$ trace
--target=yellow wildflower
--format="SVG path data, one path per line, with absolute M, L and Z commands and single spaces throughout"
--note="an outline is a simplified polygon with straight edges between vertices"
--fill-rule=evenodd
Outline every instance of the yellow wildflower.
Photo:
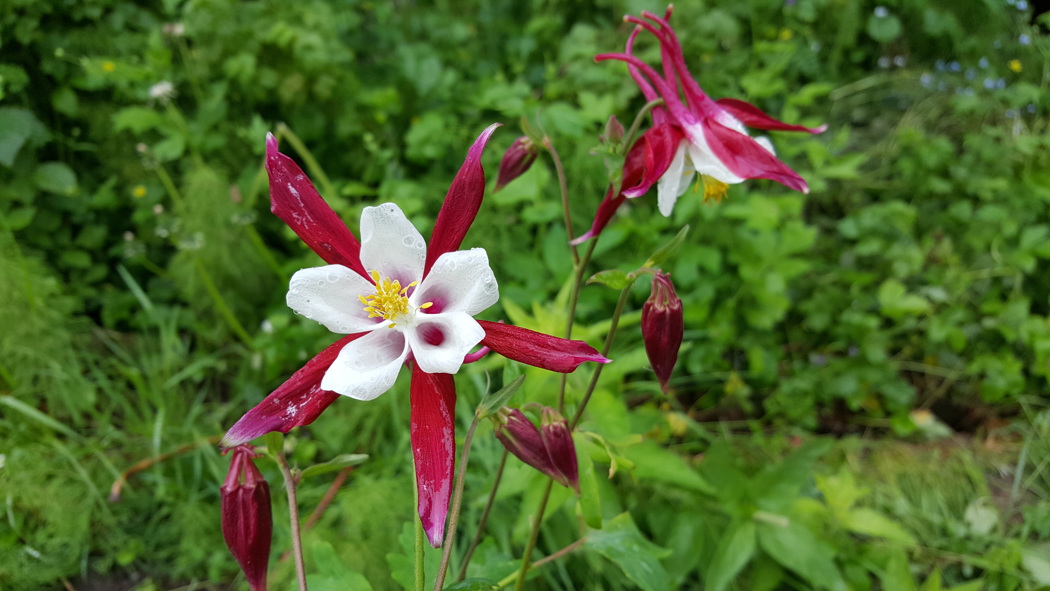
M 1023 68 L 1021 61 L 1017 59 L 1013 59 L 1008 62 L 1008 68 L 1012 71 L 1016 73 L 1020 73 Z
M 133 197 L 138 198 L 144 198 L 147 194 L 147 188 L 143 185 L 138 185 L 134 187 L 132 193 Z
M 115 63 L 107 60 L 102 63 L 102 70 L 107 73 L 115 71 L 116 67 Z

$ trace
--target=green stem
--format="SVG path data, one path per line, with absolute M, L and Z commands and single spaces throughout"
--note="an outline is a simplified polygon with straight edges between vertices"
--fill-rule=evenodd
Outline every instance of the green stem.
M 586 543 L 587 538 L 581 538 L 567 546 L 533 563 L 530 568 L 538 568 L 563 556 L 570 553 Z M 509 575 L 497 583 L 497 586 L 503 587 L 517 580 L 519 576 L 520 572 L 514 572 Z
M 574 276 L 569 297 L 565 335 L 565 339 L 571 339 L 579 296 L 586 268 L 594 252 L 598 237 L 594 237 L 589 243 L 583 258 L 576 262 L 574 266 Z M 561 374 L 558 398 L 558 412 L 564 414 L 564 401 L 567 382 L 567 374 Z
M 622 289 L 615 311 L 611 319 L 610 327 L 601 354 L 607 357 L 611 348 L 613 340 L 617 331 L 619 321 L 636 277 L 630 274 L 630 283 Z M 576 412 L 569 424 L 569 429 L 573 430 L 580 420 L 600 377 L 604 364 L 599 364 L 592 375 L 592 378 Z
M 515 588 L 516 591 L 522 591 L 527 573 L 530 567 L 531 556 L 536 544 L 546 508 L 550 495 L 554 480 L 548 479 L 545 489 L 542 495 L 538 510 L 534 518 L 529 538 L 522 559 L 521 567 L 518 573 L 518 579 Z
M 425 534 L 423 529 L 422 522 L 417 516 L 413 515 L 413 519 L 415 523 L 414 565 L 414 574 L 415 578 L 414 591 L 425 591 L 424 547 L 425 541 Z M 413 506 L 418 506 L 418 491 L 417 494 L 417 503 Z
M 466 471 L 472 439 L 480 417 L 476 413 L 464 440 L 463 449 L 453 495 L 448 528 L 443 549 L 442 556 L 435 583 L 434 591 L 441 591 L 445 578 L 453 546 L 460 513 Z
M 311 178 L 316 182 L 321 185 L 322 193 L 330 198 L 334 197 L 336 193 L 333 185 L 315 158 L 298 136 L 284 123 L 277 124 L 277 138 L 287 138 L 289 142 L 303 160 L 309 170 Z
M 630 129 L 625 136 L 623 146 L 631 146 L 638 131 L 645 117 L 651 110 L 657 106 L 664 104 L 663 99 L 657 99 L 647 103 L 638 113 L 635 118 Z
M 304 561 L 303 556 L 300 525 L 296 491 L 296 481 L 287 462 L 283 449 L 276 454 L 276 456 L 284 481 L 288 500 L 292 542 L 292 550 L 294 558 L 299 591 L 307 591 L 307 586 Z
M 461 568 L 457 577 L 457 581 L 462 581 L 466 576 L 466 572 L 470 561 L 474 552 L 481 541 L 486 523 L 495 500 L 508 457 L 508 451 L 504 449 L 489 495 L 487 502 L 479 521 L 475 535 L 464 557 Z
M 562 202 L 564 220 L 574 265 L 579 265 L 580 261 L 578 250 L 576 246 L 571 244 L 574 237 L 567 185 L 567 181 L 562 161 L 549 138 L 545 136 L 543 140 L 543 145 L 549 152 L 556 169 L 558 179 Z
M 250 348 L 252 347 L 251 337 L 246 330 L 237 319 L 232 310 L 228 305 L 215 285 L 213 280 L 204 265 L 200 258 L 196 258 L 196 267 L 206 289 L 213 300 L 217 310 L 226 321 L 230 328 L 243 343 Z

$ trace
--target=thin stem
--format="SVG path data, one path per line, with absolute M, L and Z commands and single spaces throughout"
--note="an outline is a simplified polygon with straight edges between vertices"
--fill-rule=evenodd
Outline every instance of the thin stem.
M 587 266 L 595 249 L 596 244 L 599 237 L 595 236 L 589 243 L 587 249 L 582 258 L 575 264 L 573 281 L 570 292 L 565 335 L 565 339 L 571 339 L 579 296 Z M 558 412 L 564 414 L 564 403 L 567 381 L 567 374 L 562 374 L 560 378 L 558 401 Z
M 284 123 L 277 124 L 277 138 L 286 137 L 293 147 L 303 160 L 310 172 L 311 177 L 321 186 L 323 194 L 331 198 L 336 197 L 336 192 L 332 183 L 313 155 L 297 135 Z
M 425 591 L 424 547 L 424 532 L 421 520 L 417 518 L 413 518 L 416 524 L 415 530 L 414 561 L 414 570 L 415 578 L 414 591 Z
M 521 567 L 518 573 L 518 579 L 515 587 L 515 591 L 523 591 L 525 578 L 530 566 L 531 555 L 535 547 L 538 537 L 543 518 L 550 495 L 554 481 L 552 479 L 548 479 L 545 489 L 542 495 L 538 510 L 535 516 L 535 520 L 532 525 L 530 536 L 523 554 Z
M 476 413 L 464 439 L 462 454 L 456 480 L 449 520 L 448 531 L 446 536 L 441 559 L 434 587 L 435 591 L 441 591 L 443 586 L 453 546 L 459 518 L 465 480 L 465 475 L 472 439 L 480 417 Z
M 120 500 L 123 488 L 130 476 L 143 471 L 161 462 L 196 449 L 204 445 L 215 445 L 221 438 L 218 436 L 212 436 L 203 440 L 183 445 L 173 450 L 140 460 L 122 472 L 111 486 L 109 497 L 109 502 L 116 502 Z
M 564 219 L 574 265 L 578 265 L 580 261 L 578 250 L 576 246 L 570 243 L 575 238 L 573 229 L 569 202 L 566 176 L 562 162 L 557 152 L 549 138 L 545 136 L 543 140 L 543 144 L 550 154 L 556 169 L 562 201 Z
M 610 326 L 602 352 L 602 356 L 607 356 L 611 348 L 613 340 L 617 331 L 618 323 L 621 316 L 632 287 L 634 283 L 634 278 L 632 277 L 631 281 L 621 292 L 616 308 L 612 317 Z M 580 420 L 600 377 L 604 364 L 600 364 L 595 370 L 584 396 L 575 414 L 569 424 L 569 429 L 573 430 Z
M 300 525 L 296 491 L 296 480 L 289 467 L 283 449 L 277 453 L 277 459 L 285 484 L 288 501 L 292 543 L 292 550 L 295 562 L 296 572 L 299 591 L 307 591 L 307 586 L 305 568 L 303 556 Z
M 531 568 L 537 568 L 568 554 L 582 546 L 588 539 L 584 537 L 579 539 L 565 547 L 545 557 L 538 560 L 531 565 Z M 496 584 L 500 587 L 503 587 L 517 580 L 521 573 L 516 572 L 511 574 Z
M 322 516 L 349 475 L 355 468 L 355 466 L 348 466 L 342 470 L 333 481 L 317 506 L 311 513 L 304 526 L 305 529 L 311 529 Z
M 645 104 L 635 117 L 631 127 L 625 136 L 623 146 L 631 146 L 644 118 L 651 110 L 657 106 L 664 104 L 663 99 L 656 99 Z
M 466 576 L 466 572 L 471 558 L 474 552 L 481 541 L 486 523 L 495 500 L 508 457 L 508 451 L 504 449 L 491 489 L 487 502 L 476 529 L 476 533 L 466 553 L 460 570 L 457 577 L 457 581 L 462 581 Z

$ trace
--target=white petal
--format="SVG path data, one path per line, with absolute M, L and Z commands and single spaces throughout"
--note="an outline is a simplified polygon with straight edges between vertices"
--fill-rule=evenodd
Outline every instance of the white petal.
M 369 318 L 358 296 L 372 294 L 375 290 L 375 286 L 357 273 L 341 265 L 328 265 L 326 266 L 303 269 L 295 273 L 291 279 L 286 301 L 288 306 L 298 313 L 320 323 L 333 332 L 341 334 L 348 334 L 372 330 L 379 325 L 376 318 Z
M 686 169 L 686 162 L 688 141 L 682 140 L 668 169 L 658 181 L 657 185 L 658 193 L 658 204 L 659 210 L 665 217 L 669 217 L 679 196 L 685 193 L 693 179 L 694 171 Z
M 757 143 L 769 152 L 775 156 L 775 151 L 770 139 L 766 136 L 758 136 L 753 138 Z
M 406 217 L 399 207 L 392 203 L 387 203 L 374 207 L 365 207 L 361 217 L 361 261 L 367 272 L 377 271 L 384 277 L 398 280 L 403 287 L 422 278 L 426 254 L 426 243 L 421 235 Z
M 469 250 L 449 252 L 439 257 L 425 278 L 410 298 L 410 303 L 415 307 L 431 301 L 434 305 L 430 308 L 420 312 L 424 315 L 455 311 L 462 312 L 472 316 L 488 308 L 499 299 L 498 285 L 490 267 L 486 251 L 481 248 L 474 248 Z
M 359 400 L 372 400 L 392 387 L 409 351 L 407 342 L 402 333 L 394 329 L 381 328 L 347 344 L 340 352 L 331 366 L 324 375 L 320 385 L 322 389 L 332 391 Z
M 485 337 L 484 329 L 468 314 L 461 312 L 449 312 L 440 314 L 417 316 L 418 324 L 406 333 L 414 358 L 422 370 L 429 373 L 457 373 L 462 364 L 464 356 Z
M 735 184 L 741 182 L 745 179 L 734 174 L 718 159 L 710 148 L 707 142 L 700 124 L 696 124 L 685 128 L 685 132 L 690 144 L 688 151 L 691 160 L 698 174 L 710 176 L 726 184 Z

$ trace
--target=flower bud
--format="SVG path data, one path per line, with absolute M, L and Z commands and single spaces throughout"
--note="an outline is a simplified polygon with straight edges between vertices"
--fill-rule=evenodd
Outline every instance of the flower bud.
M 564 486 L 571 486 L 566 477 L 553 461 L 544 442 L 544 438 L 540 430 L 519 410 L 505 407 L 499 412 L 492 416 L 496 426 L 495 433 L 497 438 L 509 452 L 528 465 L 545 474 Z
M 618 144 L 623 140 L 625 133 L 625 128 L 614 115 L 610 115 L 605 127 L 604 133 L 600 136 L 600 140 L 604 143 Z
M 552 464 L 566 482 L 568 486 L 574 489 L 577 495 L 580 494 L 577 457 L 574 443 L 566 419 L 554 409 L 549 407 L 543 407 L 541 423 L 541 437 Z
M 644 344 L 648 358 L 664 392 L 666 393 L 669 380 L 678 356 L 678 352 L 683 339 L 684 325 L 683 313 L 681 300 L 676 294 L 669 274 L 657 271 L 653 279 L 651 295 L 644 305 L 642 311 L 641 327 Z
M 521 136 L 514 141 L 504 154 L 500 162 L 496 186 L 494 191 L 498 191 L 511 182 L 526 172 L 537 158 L 539 150 L 535 143 L 528 136 Z
M 267 483 L 251 459 L 256 455 L 248 444 L 232 448 L 233 455 L 227 477 L 221 488 L 222 528 L 225 542 L 245 574 L 252 591 L 265 591 L 272 534 L 272 518 L 270 492 Z

